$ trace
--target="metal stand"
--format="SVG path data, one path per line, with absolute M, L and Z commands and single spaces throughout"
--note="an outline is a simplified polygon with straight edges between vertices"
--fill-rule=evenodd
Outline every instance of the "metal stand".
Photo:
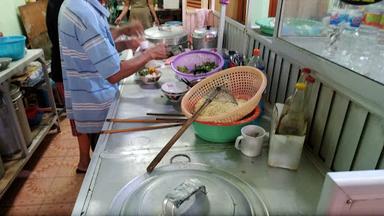
M 38 59 L 37 60 L 42 64 L 42 68 L 43 70 L 45 83 L 46 83 L 49 100 L 50 105 L 55 116 L 58 116 L 58 114 L 56 106 L 55 101 L 51 84 L 45 60 L 41 57 Z M 56 125 L 58 132 L 60 132 L 61 131 L 59 122 L 59 118 L 57 118 Z
M 28 50 L 24 58 L 14 62 L 12 62 L 8 69 L 5 70 L 0 73 L 0 90 L 3 94 L 5 104 L 11 117 L 13 122 L 11 124 L 13 130 L 17 133 L 16 137 L 21 151 L 21 158 L 17 159 L 10 164 L 5 171 L 4 177 L 0 179 L 0 198 L 1 198 L 19 173 L 46 136 L 55 124 L 57 131 L 55 132 L 60 132 L 59 118 L 55 103 L 49 76 L 43 52 L 41 49 L 34 49 L 32 50 Z M 26 67 L 26 66 L 33 61 L 38 61 L 42 64 L 42 68 L 44 75 L 44 80 L 48 94 L 51 113 L 45 123 L 39 126 L 32 131 L 34 137 L 30 146 L 27 149 L 26 141 L 24 138 L 22 130 L 19 123 L 15 108 L 12 101 L 9 88 L 9 81 L 11 77 Z

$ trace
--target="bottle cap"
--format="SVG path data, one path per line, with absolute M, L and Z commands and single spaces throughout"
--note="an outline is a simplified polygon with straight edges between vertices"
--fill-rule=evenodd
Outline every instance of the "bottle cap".
M 311 83 L 311 84 L 315 82 L 315 78 L 310 75 L 308 75 L 305 80 L 309 83 Z
M 308 68 L 303 68 L 302 71 L 302 73 L 308 74 L 312 71 Z
M 253 51 L 253 56 L 259 56 L 260 54 L 260 50 L 257 48 L 256 47 Z
M 297 84 L 296 82 L 295 88 L 299 90 L 305 90 L 306 86 L 306 84 L 302 82 L 298 82 Z

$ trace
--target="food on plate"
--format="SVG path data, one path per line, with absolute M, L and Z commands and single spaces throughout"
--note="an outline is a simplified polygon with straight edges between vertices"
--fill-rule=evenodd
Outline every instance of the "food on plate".
M 138 72 L 139 75 L 142 76 L 152 75 L 156 75 L 160 72 L 155 69 L 157 68 L 151 67 L 149 68 L 145 68 Z
M 232 111 L 242 104 L 243 104 L 248 101 L 247 100 L 241 99 L 236 99 L 237 104 L 235 104 L 232 100 L 228 98 L 228 95 L 222 94 L 218 94 L 214 100 L 200 113 L 200 116 L 204 116 L 207 117 L 224 114 L 224 113 L 228 113 Z M 204 103 L 206 99 L 202 98 L 196 103 L 194 111 L 196 112 Z
M 157 68 L 149 67 L 151 68 L 145 68 L 140 71 L 137 73 L 142 81 L 147 84 L 152 83 L 153 83 L 157 82 L 160 78 L 161 75 L 159 70 L 155 69 Z
M 196 75 L 197 74 L 205 73 L 209 72 L 219 66 L 214 62 L 212 61 L 207 61 L 209 62 L 204 62 L 200 65 L 196 65 L 195 64 L 194 69 L 190 70 L 185 66 L 179 66 L 178 65 L 177 70 L 183 73 L 187 73 Z

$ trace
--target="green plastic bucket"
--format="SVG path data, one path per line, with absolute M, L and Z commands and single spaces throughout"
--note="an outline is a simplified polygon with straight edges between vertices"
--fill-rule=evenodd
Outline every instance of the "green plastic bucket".
M 241 133 L 241 128 L 245 126 L 250 124 L 260 116 L 260 110 L 258 106 L 251 114 L 242 120 L 230 123 L 220 123 L 204 122 L 196 121 L 192 124 L 196 135 L 201 138 L 207 141 L 217 143 L 224 143 L 233 142 Z

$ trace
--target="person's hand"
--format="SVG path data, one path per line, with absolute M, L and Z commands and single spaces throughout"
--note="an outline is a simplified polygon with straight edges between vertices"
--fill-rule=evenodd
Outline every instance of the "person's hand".
M 155 25 L 158 26 L 160 25 L 160 23 L 158 19 L 159 18 L 155 18 Z
M 121 23 L 122 19 L 121 17 L 117 17 L 114 23 L 117 25 L 119 25 Z
M 136 50 L 140 45 L 143 40 L 139 38 L 137 38 L 133 39 L 124 41 L 126 49 L 129 49 Z
M 125 34 L 125 35 L 141 37 L 143 35 L 144 29 L 141 23 L 137 20 L 134 20 L 129 23 L 129 24 L 122 27 L 120 29 L 121 34 Z
M 149 54 L 150 55 L 152 59 L 164 59 L 168 58 L 167 52 L 166 45 L 162 43 L 160 43 L 153 47 L 146 50 L 145 53 Z

